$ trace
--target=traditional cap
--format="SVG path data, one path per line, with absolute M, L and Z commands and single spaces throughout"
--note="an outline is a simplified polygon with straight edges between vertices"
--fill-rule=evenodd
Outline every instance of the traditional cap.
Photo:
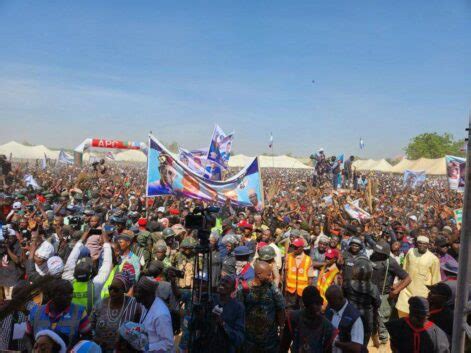
M 442 230 L 445 232 L 447 232 L 451 234 L 453 232 L 451 227 L 449 226 L 444 226 Z
M 62 273 L 64 268 L 64 264 L 62 259 L 58 256 L 52 256 L 47 260 L 47 264 L 48 272 L 51 275 L 58 275 Z
M 21 209 L 22 205 L 22 203 L 18 201 L 17 201 L 13 203 L 12 207 L 14 210 L 18 210 Z
M 409 215 L 409 219 L 415 221 L 416 223 L 418 219 L 417 218 L 415 215 L 411 215 L 410 217 Z
M 157 213 L 165 213 L 165 207 L 162 206 L 157 209 Z
M 42 259 L 46 260 L 50 258 L 54 253 L 54 249 L 53 245 L 49 242 L 48 241 L 44 241 L 35 252 L 35 255 Z
M 158 282 L 153 279 L 153 278 L 146 276 L 142 276 L 139 280 L 137 285 L 147 291 L 151 292 L 155 292 L 158 286 Z
M 60 346 L 60 350 L 59 353 L 66 353 L 66 346 L 62 338 L 55 332 L 51 330 L 47 329 L 45 330 L 41 330 L 35 334 L 35 340 L 38 340 L 40 337 L 45 336 L 49 337 L 52 340 Z
M 100 346 L 94 342 L 93 341 L 85 340 L 80 340 L 70 351 L 70 353 L 101 353 L 102 351 Z
M 129 271 L 122 271 L 117 273 L 116 273 L 114 277 L 114 280 L 120 280 L 124 285 L 125 292 L 128 292 L 132 285 L 134 277 Z
M 418 236 L 417 238 L 417 242 L 426 243 L 428 244 L 430 241 L 428 237 L 424 236 Z
M 319 236 L 318 241 L 319 242 L 325 243 L 329 243 L 330 240 L 329 237 L 323 234 Z

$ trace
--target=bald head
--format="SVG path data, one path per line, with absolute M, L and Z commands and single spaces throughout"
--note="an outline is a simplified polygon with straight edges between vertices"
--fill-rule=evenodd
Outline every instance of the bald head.
M 325 296 L 327 300 L 330 307 L 337 311 L 339 311 L 345 303 L 343 292 L 341 287 L 337 285 L 331 285 L 327 290 Z
M 272 281 L 272 276 L 273 272 L 272 268 L 270 264 L 264 261 L 258 261 L 255 263 L 254 270 L 256 278 L 261 282 L 259 283 L 267 283 Z

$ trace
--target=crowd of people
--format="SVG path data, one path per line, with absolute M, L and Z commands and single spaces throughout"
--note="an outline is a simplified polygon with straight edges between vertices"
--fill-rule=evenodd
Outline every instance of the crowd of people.
M 44 166 L 4 161 L 0 181 L 1 262 L 0 267 L 0 350 L 31 352 L 236 352 L 248 353 L 367 352 L 372 345 L 381 351 L 411 353 L 449 352 L 460 243 L 460 225 L 456 222 L 454 210 L 463 208 L 463 195 L 449 190 L 445 179 L 429 177 L 423 185 L 413 188 L 404 185 L 401 177 L 388 174 L 361 175 L 354 169 L 352 157 L 342 170 L 339 163 L 321 163 L 316 172 L 284 169 L 263 169 L 262 174 L 264 189 L 264 207 L 262 211 L 233 205 L 228 201 L 212 214 L 215 222 L 209 233 L 209 254 L 212 261 L 202 263 L 200 232 L 187 226 L 186 221 L 195 209 L 211 206 L 200 201 L 169 196 L 149 199 L 145 197 L 146 167 L 104 163 L 87 166 Z M 354 204 L 364 211 L 357 218 L 344 207 Z

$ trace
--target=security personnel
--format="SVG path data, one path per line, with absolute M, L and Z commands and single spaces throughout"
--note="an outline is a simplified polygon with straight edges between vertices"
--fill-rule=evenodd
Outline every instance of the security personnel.
M 255 277 L 255 273 L 253 268 L 250 262 L 249 263 L 249 258 L 252 252 L 247 246 L 243 245 L 235 248 L 234 250 L 234 254 L 236 261 L 236 288 L 238 287 L 239 283 L 243 286 L 247 286 L 247 281 L 251 280 Z
M 363 248 L 363 244 L 360 238 L 356 237 L 352 237 L 349 242 L 348 246 L 348 250 L 343 253 L 343 259 L 342 274 L 343 282 L 346 282 L 352 280 L 352 272 L 355 261 L 360 257 L 366 257 L 360 253 Z
M 288 254 L 286 259 L 285 282 L 285 297 L 287 306 L 296 309 L 300 307 L 302 294 L 303 290 L 309 285 L 312 280 L 313 274 L 312 265 L 312 261 L 310 257 L 304 253 L 304 240 L 300 238 L 296 238 L 292 243 L 294 247 L 294 251 Z
M 178 243 L 175 239 L 176 235 L 175 231 L 171 228 L 166 228 L 162 233 L 163 238 L 166 246 L 167 246 L 167 257 L 171 259 L 172 258 L 178 253 Z
M 194 272 L 194 262 L 195 254 L 194 256 L 195 241 L 191 238 L 184 238 L 180 246 L 180 252 L 177 253 L 172 260 L 172 266 L 183 272 L 184 274 L 183 278 L 179 278 L 177 284 L 180 289 L 191 289 Z
M 352 271 L 352 279 L 348 281 L 343 282 L 343 290 L 346 299 L 360 312 L 364 328 L 363 351 L 367 352 L 367 346 L 372 334 L 376 333 L 376 330 L 379 317 L 379 309 L 381 305 L 381 300 L 380 293 L 376 285 L 371 280 L 373 269 L 371 261 L 365 257 L 359 257 L 354 261 L 354 265 Z
M 264 261 L 268 263 L 272 266 L 273 272 L 273 282 L 278 289 L 280 282 L 280 273 L 277 267 L 275 259 L 276 258 L 276 254 L 274 249 L 270 246 L 264 246 L 258 250 L 258 258 L 255 260 L 259 260 Z
M 88 313 L 90 313 L 94 305 L 94 295 L 95 293 L 94 284 L 92 280 L 93 272 L 93 266 L 90 258 L 82 258 L 76 266 L 74 272 L 74 279 L 72 282 L 73 290 L 73 294 L 72 303 L 85 307 Z
M 224 258 L 222 263 L 221 276 L 230 275 L 236 275 L 236 260 L 234 254 L 234 250 L 238 243 L 237 239 L 233 234 L 228 234 L 224 236 L 222 242 L 225 246 L 227 252 Z

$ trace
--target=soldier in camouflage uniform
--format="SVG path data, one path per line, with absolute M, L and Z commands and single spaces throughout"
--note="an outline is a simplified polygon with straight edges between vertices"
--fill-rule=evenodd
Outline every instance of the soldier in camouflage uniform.
M 191 238 L 184 238 L 180 246 L 180 250 L 171 260 L 172 266 L 185 273 L 183 278 L 179 278 L 177 284 L 180 289 L 191 289 L 193 276 L 194 272 L 194 257 L 195 259 L 194 249 L 197 243 Z
M 270 246 L 265 246 L 258 250 L 258 257 L 256 260 L 264 261 L 268 263 L 272 266 L 273 274 L 273 282 L 278 289 L 280 282 L 280 274 L 276 265 L 275 260 L 276 254 L 274 249 Z

